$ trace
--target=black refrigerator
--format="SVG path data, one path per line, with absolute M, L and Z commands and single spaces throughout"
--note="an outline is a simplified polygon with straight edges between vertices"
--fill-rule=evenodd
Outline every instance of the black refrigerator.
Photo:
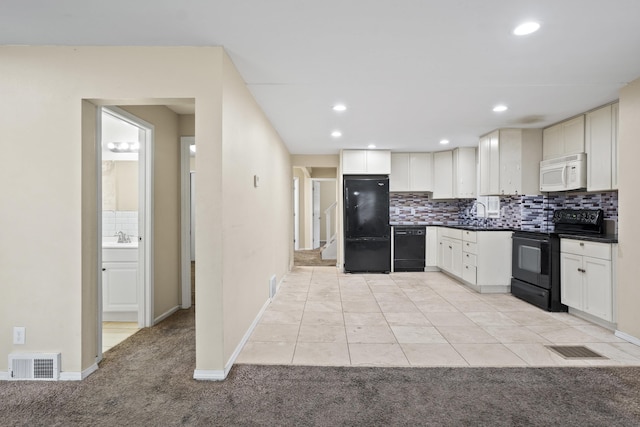
M 349 273 L 360 272 L 369 272 L 388 273 L 391 269 L 391 252 L 389 216 L 389 176 L 364 175 L 348 175 L 343 177 L 344 187 L 344 270 Z

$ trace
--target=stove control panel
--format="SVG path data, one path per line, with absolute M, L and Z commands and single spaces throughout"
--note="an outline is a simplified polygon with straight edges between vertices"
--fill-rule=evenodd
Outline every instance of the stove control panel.
M 560 209 L 553 212 L 553 222 L 556 224 L 570 224 L 593 225 L 598 225 L 602 223 L 603 215 L 603 211 L 600 209 Z

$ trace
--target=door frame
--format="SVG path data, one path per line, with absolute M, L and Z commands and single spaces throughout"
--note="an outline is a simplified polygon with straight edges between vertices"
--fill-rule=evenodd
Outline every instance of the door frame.
M 190 145 L 195 144 L 195 137 L 180 137 L 180 160 L 181 170 L 180 174 L 181 196 L 181 308 L 186 309 L 190 308 L 192 304 L 191 291 L 191 213 L 190 166 Z
M 294 221 L 294 250 L 300 250 L 300 191 L 299 189 L 300 181 L 298 177 L 293 177 L 293 203 L 294 211 L 293 209 Z
M 320 210 L 319 213 L 319 218 L 317 222 L 317 231 L 316 228 L 316 220 L 314 216 L 315 212 L 315 187 L 318 182 L 318 209 L 322 208 L 321 207 L 321 188 L 322 182 L 333 182 L 336 186 L 338 181 L 337 178 L 310 178 L 311 182 L 312 193 L 311 202 L 311 212 L 312 218 L 311 225 L 312 245 L 311 245 L 313 249 L 318 249 L 315 245 L 316 233 L 318 234 L 318 243 L 322 241 L 323 237 L 320 232 L 321 228 L 321 223 L 324 212 Z M 338 197 L 336 189 L 336 202 Z M 336 218 L 336 222 L 339 220 Z M 317 246 L 320 247 L 321 245 Z
M 145 130 L 145 141 L 141 145 L 138 155 L 139 180 L 138 184 L 139 194 L 138 217 L 138 283 L 143 285 L 138 288 L 138 297 L 141 302 L 138 306 L 138 327 L 148 327 L 154 324 L 153 301 L 153 207 L 153 185 L 154 125 L 151 124 L 116 106 L 108 106 L 98 106 L 96 121 L 96 148 L 98 195 L 97 199 L 98 205 L 98 296 L 98 347 L 99 359 L 102 359 L 102 322 L 103 318 L 102 279 L 102 115 L 104 111 L 120 119 Z

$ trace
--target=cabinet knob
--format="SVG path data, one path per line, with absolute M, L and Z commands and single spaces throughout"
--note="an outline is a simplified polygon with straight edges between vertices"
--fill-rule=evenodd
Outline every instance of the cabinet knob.
M 580 242 L 582 243 L 579 243 L 580 246 L 584 246 L 584 243 Z
M 106 268 L 102 268 L 102 271 L 106 271 Z

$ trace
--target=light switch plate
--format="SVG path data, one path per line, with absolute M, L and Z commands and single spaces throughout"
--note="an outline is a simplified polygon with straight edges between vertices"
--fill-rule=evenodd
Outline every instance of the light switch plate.
M 24 327 L 14 327 L 13 330 L 13 344 L 25 344 L 25 332 L 26 328 Z

